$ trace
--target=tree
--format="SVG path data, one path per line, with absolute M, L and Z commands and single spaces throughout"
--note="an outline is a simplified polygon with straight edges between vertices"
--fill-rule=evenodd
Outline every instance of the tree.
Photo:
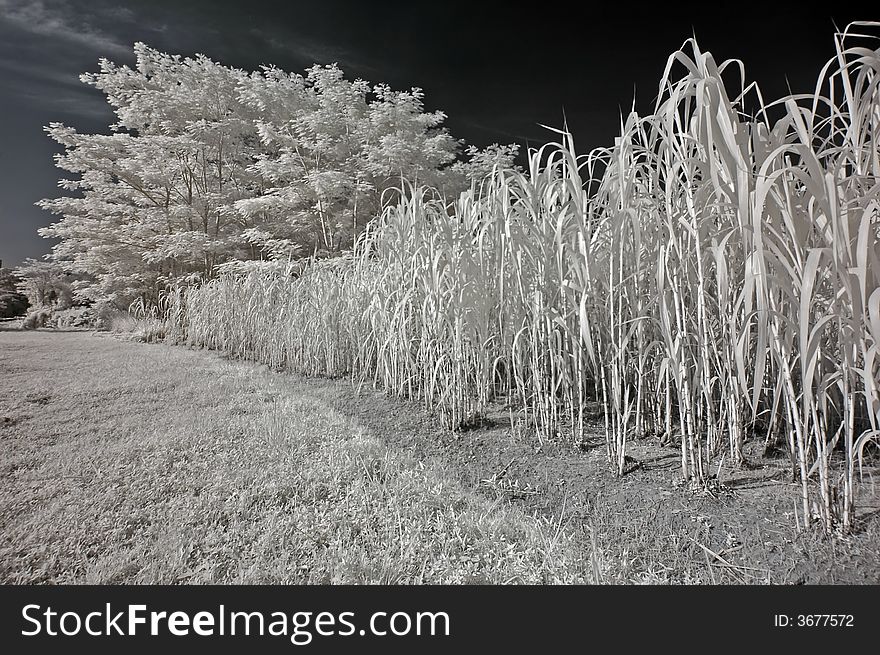
M 138 296 L 153 301 L 167 285 L 210 278 L 219 264 L 236 260 L 286 258 L 335 254 L 345 249 L 405 179 L 433 185 L 452 195 L 499 162 L 511 165 L 516 146 L 467 149 L 468 161 L 457 161 L 461 146 L 443 127 L 444 113 L 424 111 L 422 90 L 395 91 L 386 85 L 346 80 L 338 66 L 312 66 L 303 77 L 270 66 L 251 73 L 217 64 L 201 54 L 191 58 L 165 54 L 138 42 L 134 69 L 101 59 L 98 72 L 80 78 L 103 92 L 118 117 L 109 134 L 82 134 L 57 122 L 49 125 L 47 134 L 66 149 L 56 160 L 58 167 L 78 176 L 59 185 L 73 194 L 39 202 L 40 206 L 62 217 L 39 234 L 59 239 L 51 258 L 88 277 L 77 288 L 82 297 L 107 299 L 122 308 Z
M 20 279 L 8 268 L 0 268 L 0 319 L 11 318 L 25 314 L 29 304 L 28 300 L 26 295 L 18 291 L 18 286 Z
M 54 262 L 43 262 L 28 258 L 12 272 L 17 281 L 17 291 L 25 296 L 31 308 L 36 309 L 47 307 L 59 309 L 66 309 L 72 306 L 74 299 L 74 286 L 75 278 L 59 264 Z
M 440 112 L 425 113 L 421 90 L 395 91 L 386 85 L 372 85 L 362 80 L 348 81 L 336 65 L 311 67 L 304 78 L 269 67 L 249 78 L 241 92 L 242 98 L 261 114 L 256 123 L 264 151 L 252 168 L 270 185 L 262 195 L 236 202 L 236 209 L 245 216 L 262 222 L 262 228 L 247 235 L 256 243 L 270 243 L 284 255 L 331 254 L 350 246 L 355 235 L 379 212 L 384 193 L 401 185 L 402 178 L 438 185 L 444 184 L 443 168 L 455 161 L 459 144 L 441 125 L 446 116 Z
M 123 306 L 139 295 L 155 298 L 161 289 L 176 281 L 210 276 L 217 262 L 247 255 L 241 236 L 242 228 L 228 210 L 233 202 L 260 190 L 247 169 L 255 160 L 258 141 L 251 113 L 237 98 L 236 88 L 246 73 L 217 64 L 202 56 L 184 59 L 160 53 L 142 44 L 135 45 L 136 69 L 101 60 L 99 73 L 83 75 L 81 80 L 104 91 L 118 118 L 111 135 L 84 135 L 55 122 L 46 129 L 51 137 L 66 148 L 56 165 L 79 176 L 78 180 L 61 182 L 62 188 L 79 191 L 81 195 L 41 201 L 40 206 L 64 217 L 39 233 L 43 236 L 61 238 L 52 255 L 93 276 L 96 282 L 81 289 L 84 296 L 106 298 Z

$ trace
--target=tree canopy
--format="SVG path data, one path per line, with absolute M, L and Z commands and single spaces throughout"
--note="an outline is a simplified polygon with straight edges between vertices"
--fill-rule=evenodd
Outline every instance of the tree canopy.
M 252 73 L 219 64 L 204 56 L 187 57 L 165 54 L 138 42 L 134 48 L 137 63 L 133 68 L 101 59 L 98 72 L 81 75 L 81 81 L 103 91 L 117 118 L 109 134 L 83 134 L 58 122 L 48 125 L 47 134 L 65 148 L 56 158 L 57 167 L 75 175 L 58 183 L 70 194 L 37 203 L 61 218 L 39 233 L 59 240 L 50 257 L 89 279 L 77 287 L 80 296 L 124 304 L 137 297 L 154 297 L 167 285 L 210 278 L 220 264 L 234 260 L 281 259 L 331 255 L 344 251 L 404 180 L 431 185 L 452 196 L 488 173 L 494 165 L 511 166 L 518 147 L 496 145 L 480 150 L 453 138 L 444 126 L 445 114 L 425 111 L 421 89 L 397 91 L 387 85 L 347 79 L 337 65 L 312 66 L 302 76 L 268 66 Z

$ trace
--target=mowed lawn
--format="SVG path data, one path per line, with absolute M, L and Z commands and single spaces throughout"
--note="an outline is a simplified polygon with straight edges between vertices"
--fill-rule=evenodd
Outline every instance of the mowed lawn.
M 4 331 L 0 338 L 0 583 L 529 583 L 586 581 L 589 556 L 557 524 L 473 492 L 435 461 L 420 461 L 390 446 L 363 425 L 326 405 L 314 392 L 322 384 L 268 371 L 265 367 L 225 360 L 217 354 L 161 345 L 145 345 L 82 331 Z

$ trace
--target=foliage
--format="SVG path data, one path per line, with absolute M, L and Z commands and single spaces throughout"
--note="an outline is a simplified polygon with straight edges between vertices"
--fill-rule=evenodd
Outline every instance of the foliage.
M 310 374 L 336 375 L 349 372 L 399 395 L 419 398 L 454 428 L 473 422 L 498 395 L 520 411 L 542 440 L 569 434 L 578 441 L 594 400 L 604 408 L 607 456 L 616 473 L 625 474 L 630 435 L 658 434 L 680 443 L 681 478 L 697 487 L 708 487 L 723 464 L 743 465 L 743 441 L 783 434 L 802 493 L 799 525 L 818 520 L 827 532 L 852 530 L 856 472 L 865 446 L 880 437 L 880 183 L 880 50 L 859 31 L 880 27 L 879 23 L 856 23 L 835 37 L 837 55 L 820 73 L 815 93 L 764 104 L 757 85 L 746 83 L 739 62 L 718 63 L 692 40 L 670 57 L 652 115 L 627 115 L 614 145 L 578 158 L 570 135 L 531 154 L 527 173 L 500 169 L 448 205 L 444 196 L 417 186 L 385 209 L 382 219 L 363 234 L 352 256 L 286 272 L 234 274 L 171 294 L 169 314 L 177 338 Z M 758 103 L 756 115 L 744 111 L 748 102 Z
M 18 291 L 19 278 L 15 276 L 12 270 L 7 268 L 0 268 L 0 319 L 11 318 L 25 314 L 29 305 L 28 299 L 26 295 Z
M 0 318 L 11 318 L 23 315 L 27 310 L 29 303 L 25 295 L 17 292 L 0 292 Z
M 55 262 L 43 262 L 28 258 L 14 270 L 14 274 L 18 280 L 17 289 L 25 295 L 31 307 L 37 309 L 45 307 L 53 307 L 59 309 L 67 309 L 73 305 L 75 292 L 74 286 L 77 280 L 63 265 Z
M 99 72 L 82 75 L 82 81 L 104 92 L 118 119 L 110 134 L 82 134 L 60 123 L 50 123 L 46 133 L 65 148 L 56 165 L 76 177 L 59 182 L 71 195 L 40 201 L 39 206 L 62 217 L 39 234 L 61 240 L 52 250 L 54 259 L 91 278 L 77 289 L 83 298 L 108 300 L 121 309 L 139 297 L 155 302 L 163 288 L 212 278 L 221 262 L 251 259 L 283 259 L 335 254 L 351 246 L 354 237 L 379 210 L 381 198 L 403 177 L 441 186 L 453 192 L 464 188 L 491 163 L 510 164 L 516 149 L 509 146 L 467 150 L 468 161 L 455 162 L 460 144 L 443 128 L 443 112 L 425 112 L 421 90 L 395 91 L 386 85 L 346 80 L 338 66 L 313 66 L 304 75 L 290 74 L 270 66 L 252 73 L 221 65 L 202 55 L 189 58 L 162 53 L 138 42 L 134 69 L 101 59 Z
M 21 327 L 26 330 L 32 330 L 50 326 L 52 318 L 52 309 L 44 307 L 30 312 L 22 322 Z
M 0 268 L 0 292 L 7 293 L 16 291 L 19 280 L 12 270 L 8 268 Z
M 79 306 L 64 310 L 54 311 L 52 315 L 51 326 L 59 328 L 95 328 L 97 323 L 97 316 L 94 309 L 90 307 Z

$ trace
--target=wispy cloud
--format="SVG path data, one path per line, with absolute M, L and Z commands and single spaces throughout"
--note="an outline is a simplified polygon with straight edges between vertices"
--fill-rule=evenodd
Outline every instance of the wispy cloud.
M 536 123 L 534 133 L 527 135 L 520 132 L 512 132 L 495 126 L 465 118 L 458 118 L 457 123 L 479 131 L 505 137 L 505 139 L 511 139 L 523 142 L 543 142 L 547 139 L 540 136 L 540 125 Z M 547 134 L 550 134 L 548 130 Z
M 99 56 L 117 58 L 121 55 L 131 56 L 131 46 L 123 44 L 121 39 L 107 31 L 109 18 L 100 5 L 58 0 L 35 0 L 29 3 L 18 0 L 0 0 L 0 93 L 6 100 L 6 110 L 23 116 L 33 109 L 49 111 L 62 117 L 106 122 L 110 116 L 105 100 L 100 93 L 79 81 L 79 74 L 94 67 Z
M 56 93 L 36 91 L 22 91 L 17 94 L 19 101 L 26 103 L 34 107 L 43 108 L 50 107 L 59 117 L 52 120 L 61 120 L 65 115 L 73 117 L 108 123 L 112 122 L 113 114 L 106 103 L 99 98 L 96 98 L 68 93 Z
M 25 79 L 31 82 L 79 90 L 87 88 L 79 79 L 79 74 L 69 71 L 60 70 L 50 64 L 26 63 L 13 62 L 0 56 L 0 72 L 4 80 L 17 79 Z
M 124 44 L 112 35 L 101 29 L 91 21 L 89 15 L 62 1 L 24 0 L 0 0 L 0 23 L 4 23 L 22 32 L 73 43 L 106 55 L 130 54 L 131 50 L 130 44 Z
M 344 68 L 355 67 L 362 71 L 369 73 L 376 70 L 358 56 L 346 49 L 310 38 L 300 32 L 296 32 L 283 34 L 279 32 L 270 32 L 253 26 L 248 32 L 249 35 L 259 40 L 272 51 L 295 57 L 308 65 L 337 63 Z

